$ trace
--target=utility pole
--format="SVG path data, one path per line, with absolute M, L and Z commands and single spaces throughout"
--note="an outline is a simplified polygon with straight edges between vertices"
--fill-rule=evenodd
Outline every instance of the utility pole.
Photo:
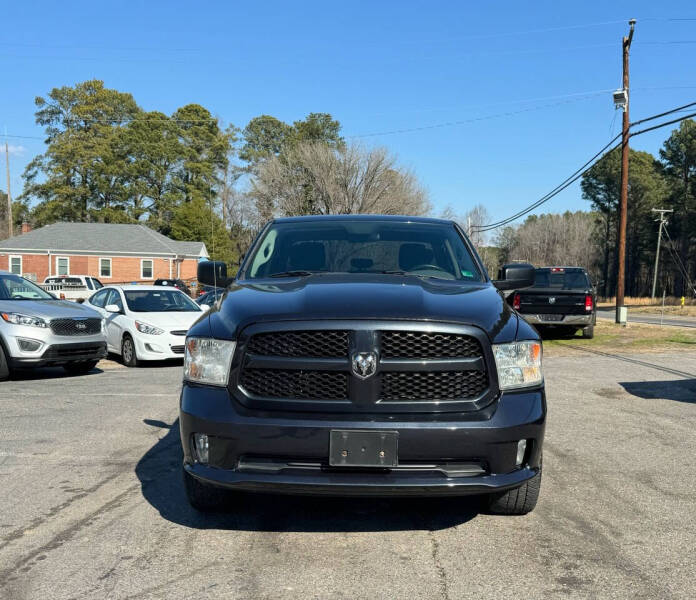
M 621 323 L 625 321 L 624 299 L 625 285 L 625 265 L 626 243 L 627 215 L 628 178 L 629 162 L 629 52 L 636 20 L 632 18 L 629 23 L 630 28 L 629 35 L 622 38 L 623 62 L 623 88 L 625 95 L 625 101 L 623 117 L 622 142 L 622 159 L 618 243 L 618 269 L 616 303 L 616 322 Z
M 661 243 L 661 239 L 663 226 L 667 224 L 667 221 L 665 217 L 665 213 L 670 213 L 674 211 L 670 209 L 661 209 L 651 208 L 652 212 L 660 213 L 659 222 L 658 238 L 655 261 L 654 274 L 651 297 L 653 300 L 656 292 L 659 258 Z

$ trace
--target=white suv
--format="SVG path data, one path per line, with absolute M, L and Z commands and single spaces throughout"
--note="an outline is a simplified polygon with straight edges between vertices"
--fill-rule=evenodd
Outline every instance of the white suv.
M 35 284 L 17 275 L 0 271 L 0 380 L 7 378 L 14 369 L 60 365 L 70 373 L 84 373 L 92 369 L 107 353 L 104 322 L 98 313 L 83 305 L 58 299 Z

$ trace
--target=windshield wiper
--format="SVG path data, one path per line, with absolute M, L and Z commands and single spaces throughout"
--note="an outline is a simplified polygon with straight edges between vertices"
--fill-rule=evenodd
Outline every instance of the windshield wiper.
M 289 270 L 289 271 L 274 273 L 268 276 L 273 278 L 280 277 L 303 277 L 312 275 L 316 273 L 316 271 L 302 270 Z

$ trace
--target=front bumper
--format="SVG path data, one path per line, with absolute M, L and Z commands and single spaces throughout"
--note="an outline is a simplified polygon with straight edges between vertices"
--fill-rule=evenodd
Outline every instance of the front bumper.
M 70 362 L 96 360 L 106 357 L 106 340 L 103 333 L 99 333 L 87 335 L 57 335 L 49 328 L 41 328 L 23 325 L 4 325 L 0 333 L 10 366 L 14 368 L 26 368 L 66 364 Z M 20 345 L 22 341 L 27 341 L 40 345 L 36 350 L 26 350 Z
M 29 368 L 49 366 L 57 366 L 77 362 L 83 362 L 95 360 L 101 360 L 107 356 L 107 346 L 105 341 L 85 342 L 83 341 L 78 343 L 68 343 L 54 344 L 46 348 L 40 356 L 11 356 L 9 361 L 12 368 Z
M 520 313 L 527 322 L 534 325 L 555 326 L 572 326 L 585 327 L 594 323 L 594 317 L 593 313 L 580 315 L 564 315 L 561 320 L 547 320 L 543 314 L 530 314 Z
M 135 342 L 137 355 L 140 360 L 149 361 L 179 359 L 183 359 L 184 353 L 185 336 L 175 336 L 168 332 L 158 335 L 134 334 L 133 338 Z
M 545 428 L 546 404 L 543 389 L 503 394 L 495 403 L 477 413 L 453 413 L 396 415 L 314 414 L 251 411 L 235 402 L 226 390 L 184 383 L 181 396 L 180 430 L 184 456 L 184 467 L 189 474 L 210 485 L 248 491 L 320 495 L 415 496 L 480 494 L 515 488 L 536 475 L 539 469 Z M 330 430 L 351 428 L 399 432 L 399 467 L 395 469 L 358 469 L 332 468 L 328 466 Z M 207 433 L 210 441 L 210 463 L 206 465 L 197 462 L 192 449 L 191 439 L 194 432 Z M 474 463 L 481 467 L 477 473 L 452 476 L 428 465 Z M 292 462 L 294 468 L 266 470 L 243 467 L 255 461 Z M 517 443 L 521 439 L 527 440 L 527 450 L 522 466 L 516 466 Z

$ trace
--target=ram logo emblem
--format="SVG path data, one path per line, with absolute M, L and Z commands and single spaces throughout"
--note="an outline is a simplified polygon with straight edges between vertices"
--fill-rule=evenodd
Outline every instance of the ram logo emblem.
M 373 352 L 367 352 L 363 353 L 357 353 L 352 356 L 352 369 L 354 374 L 361 379 L 365 379 L 375 374 L 377 365 L 377 355 Z

